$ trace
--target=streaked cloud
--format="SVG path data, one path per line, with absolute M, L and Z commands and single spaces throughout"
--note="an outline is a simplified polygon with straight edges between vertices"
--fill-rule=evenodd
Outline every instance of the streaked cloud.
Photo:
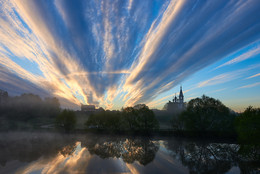
M 255 87 L 260 85 L 260 82 L 256 82 L 258 83 L 255 83 L 247 85 L 242 86 L 238 88 L 235 89 L 237 89 L 250 88 Z
M 250 70 L 259 68 L 260 66 L 260 64 L 258 64 L 242 69 L 233 71 L 221 74 L 213 77 L 207 80 L 200 82 L 196 85 L 198 89 L 199 88 L 209 86 L 216 85 L 228 82 L 239 78 L 242 77 L 243 74 Z
M 244 53 L 229 61 L 215 68 L 216 69 L 226 66 L 238 63 L 244 61 L 253 57 L 260 54 L 260 45 L 258 45 L 258 46 Z
M 94 104 L 110 108 L 114 106 L 116 98 L 123 98 L 121 104 L 126 106 L 138 103 L 148 103 L 161 94 L 171 89 L 201 69 L 238 51 L 260 40 L 260 1 L 182 1 L 178 0 L 154 1 L 140 1 L 130 0 L 120 1 L 106 0 L 96 1 L 92 0 L 86 1 L 64 1 L 60 0 L 50 1 L 35 0 L 13 1 L 0 1 L 0 65 L 3 75 L 0 79 L 0 88 L 8 89 L 8 85 L 13 88 L 10 92 L 15 94 L 24 92 L 32 87 L 40 95 L 54 95 L 68 105 L 84 103 Z M 225 82 L 235 77 L 235 74 L 226 74 L 222 73 L 201 83 L 199 87 L 207 86 Z M 259 54 L 259 46 L 258 46 L 225 63 L 221 67 L 237 63 Z M 28 84 L 21 88 L 17 83 L 21 80 Z M 158 104 L 154 101 L 151 105 Z
M 245 79 L 249 79 L 260 76 L 260 73 L 253 75 Z

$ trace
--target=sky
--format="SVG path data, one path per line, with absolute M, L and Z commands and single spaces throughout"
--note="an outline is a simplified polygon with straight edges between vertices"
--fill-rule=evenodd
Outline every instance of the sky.
M 181 84 L 184 92 L 184 99 L 187 103 L 190 99 L 206 95 L 221 100 L 225 105 L 238 112 L 242 112 L 248 106 L 260 107 L 260 0 L 221 0 L 215 1 L 193 0 L 92 0 L 85 1 L 77 0 L 1 0 L 0 5 L 0 89 L 8 91 L 9 95 L 19 95 L 23 93 L 33 93 L 42 97 L 51 96 L 57 97 L 64 108 L 79 109 L 81 104 L 91 104 L 108 109 L 116 109 L 141 103 L 145 103 L 151 108 L 160 109 L 179 92 Z

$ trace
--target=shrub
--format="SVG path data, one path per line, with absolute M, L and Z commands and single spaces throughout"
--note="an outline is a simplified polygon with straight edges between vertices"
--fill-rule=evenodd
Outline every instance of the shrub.
M 76 124 L 76 116 L 74 112 L 75 111 L 67 110 L 66 109 L 64 110 L 57 116 L 56 120 L 56 124 L 58 128 L 61 128 L 65 130 L 66 131 L 70 131 L 74 129 Z
M 254 108 L 250 106 L 241 114 L 241 115 L 237 117 L 235 122 L 236 128 L 237 134 L 238 132 L 238 137 L 241 142 L 244 142 L 252 144 L 260 144 L 260 108 Z
M 230 112 L 229 108 L 228 108 L 218 100 L 211 98 L 207 96 L 204 95 L 200 98 L 193 99 L 188 103 L 187 108 L 187 110 L 182 112 L 178 117 L 177 119 L 179 123 L 183 124 L 184 130 L 193 131 L 214 131 L 218 132 L 225 131 L 233 132 L 233 124 L 235 116 L 235 115 Z M 175 120 L 176 122 L 176 117 Z

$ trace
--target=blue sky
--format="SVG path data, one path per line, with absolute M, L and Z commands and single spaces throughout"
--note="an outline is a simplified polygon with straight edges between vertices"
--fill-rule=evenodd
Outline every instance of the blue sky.
M 8 1 L 2 0 L 0 4 L 0 89 L 6 90 L 12 95 L 18 95 L 25 92 L 35 93 L 43 97 L 48 96 L 58 97 L 63 107 L 79 108 L 80 104 L 93 104 L 109 109 L 119 109 L 124 106 L 129 106 L 144 102 L 151 108 L 161 109 L 166 102 L 179 92 L 179 86 L 183 86 L 185 101 L 205 94 L 219 99 L 226 105 L 236 111 L 242 111 L 249 105 L 260 107 L 260 2 L 256 0 L 237 0 L 231 1 L 221 0 L 217 1 L 187 0 L 152 0 L 148 1 L 130 0 L 100 0 L 76 1 L 50 0 L 36 0 Z

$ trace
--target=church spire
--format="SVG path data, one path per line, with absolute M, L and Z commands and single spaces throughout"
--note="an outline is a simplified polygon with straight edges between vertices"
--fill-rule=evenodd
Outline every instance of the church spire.
M 182 86 L 180 86 L 179 100 L 181 104 L 182 102 L 183 104 L 184 98 L 184 96 L 182 90 Z
M 177 99 L 176 94 L 175 92 L 174 102 L 177 102 Z

